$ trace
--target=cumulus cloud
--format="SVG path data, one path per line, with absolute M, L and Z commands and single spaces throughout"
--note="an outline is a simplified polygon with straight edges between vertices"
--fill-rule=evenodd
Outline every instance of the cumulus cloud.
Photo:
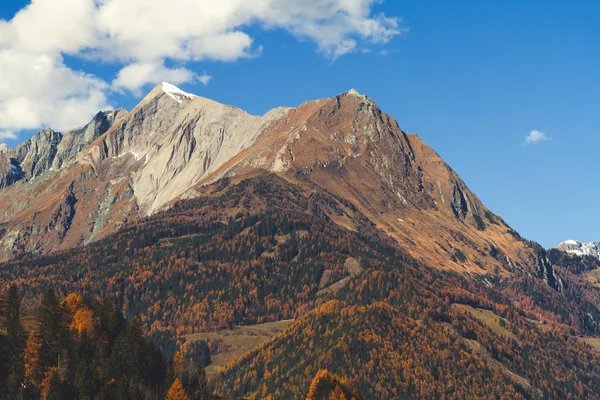
M 537 130 L 532 130 L 525 138 L 524 145 L 529 145 L 552 140 L 552 138 L 546 136 L 544 133 Z
M 140 88 L 149 83 L 154 83 L 163 81 L 167 81 L 174 84 L 178 84 L 186 82 L 191 82 L 201 79 L 195 73 L 185 68 L 167 68 L 161 63 L 147 62 L 131 63 L 120 70 L 112 83 L 112 87 L 116 89 L 128 89 L 137 95 L 141 95 Z
M 186 63 L 207 60 L 227 62 L 259 56 L 263 48 L 251 37 L 249 27 L 285 31 L 297 39 L 314 43 L 318 52 L 332 60 L 351 52 L 366 49 L 372 44 L 385 44 L 403 32 L 398 19 L 381 14 L 373 15 L 373 6 L 379 0 L 221 0 L 217 2 L 213 0 L 33 0 L 10 20 L 0 20 L 0 65 L 3 81 L 0 85 L 0 131 L 15 131 L 49 125 L 59 129 L 72 128 L 83 123 L 99 109 L 107 106 L 107 98 L 111 90 L 121 91 L 126 90 L 138 95 L 145 85 L 167 80 L 174 83 L 197 82 L 207 85 L 211 78 L 208 74 L 198 75 L 185 67 Z M 64 55 L 120 65 L 119 72 L 107 82 L 94 76 L 69 68 L 63 61 Z
M 0 131 L 0 143 L 1 143 L 7 139 L 9 139 L 13 140 L 17 138 L 17 136 L 14 132 L 8 131 Z
M 75 71 L 66 67 L 60 55 L 50 55 L 26 53 L 10 49 L 0 50 L 0 70 L 2 74 L 0 81 L 0 131 L 9 131 L 13 132 L 24 129 L 33 129 L 46 125 L 62 130 L 76 128 L 97 111 L 108 107 L 106 92 L 108 85 L 103 81 L 81 71 Z

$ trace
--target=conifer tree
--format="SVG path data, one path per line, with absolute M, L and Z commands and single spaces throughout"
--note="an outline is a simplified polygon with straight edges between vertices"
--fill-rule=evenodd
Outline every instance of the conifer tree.
M 18 288 L 13 284 L 8 288 L 6 299 L 6 308 L 5 312 L 6 316 L 6 330 L 8 339 L 14 348 L 11 350 L 15 351 L 12 357 L 19 357 L 22 350 L 25 344 L 25 340 L 23 328 L 20 319 L 20 297 Z
M 192 392 L 192 400 L 210 400 L 212 397 L 212 391 L 209 385 L 205 369 L 202 362 L 198 362 L 196 366 L 195 371 L 196 376 L 195 379 L 195 386 Z
M 24 333 L 20 318 L 20 297 L 18 288 L 14 284 L 9 287 L 6 295 L 5 306 L 7 347 L 8 381 L 8 398 L 18 398 L 21 391 L 25 373 L 23 361 L 21 357 L 25 343 Z
M 67 332 L 63 320 L 62 311 L 58 300 L 53 289 L 49 288 L 43 296 L 39 310 L 40 337 L 42 345 L 41 360 L 43 366 L 57 366 L 61 347 L 64 343 Z

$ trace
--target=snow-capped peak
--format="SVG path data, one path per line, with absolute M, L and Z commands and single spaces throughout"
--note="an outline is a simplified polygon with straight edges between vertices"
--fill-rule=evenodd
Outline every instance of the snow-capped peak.
M 589 255 L 600 259 L 600 242 L 594 242 L 584 243 L 574 240 L 566 240 L 558 245 L 556 248 L 565 252 L 581 256 L 585 255 Z
M 165 93 L 175 100 L 181 104 L 185 100 L 192 100 L 198 96 L 183 91 L 175 86 L 171 84 L 166 82 L 162 82 L 162 89 L 164 93 Z

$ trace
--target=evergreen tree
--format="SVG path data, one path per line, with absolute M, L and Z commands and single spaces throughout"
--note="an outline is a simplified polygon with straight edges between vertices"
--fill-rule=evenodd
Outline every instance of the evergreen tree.
M 6 318 L 6 330 L 8 338 L 14 348 L 15 353 L 11 356 L 18 358 L 25 344 L 25 337 L 22 325 L 20 319 L 20 297 L 18 288 L 13 284 L 8 288 L 6 299 L 6 308 L 5 312 Z
M 8 343 L 6 338 L 4 335 L 0 335 L 0 398 L 4 399 L 8 397 L 8 389 L 6 386 L 7 379 L 9 374 L 9 368 Z
M 65 342 L 66 338 L 68 332 L 64 325 L 63 317 L 59 302 L 53 289 L 49 288 L 43 296 L 39 310 L 40 337 L 42 345 L 41 362 L 43 366 L 54 366 L 58 365 L 62 347 Z
M 195 371 L 195 386 L 192 391 L 192 400 L 208 400 L 212 399 L 212 391 L 209 385 L 205 369 L 203 363 L 199 362 L 196 366 Z
M 9 374 L 7 382 L 9 398 L 18 398 L 22 390 L 22 382 L 24 381 L 25 371 L 23 361 L 21 357 L 25 343 L 24 332 L 20 319 L 20 297 L 18 288 L 13 284 L 8 289 L 5 302 L 6 328 L 6 333 L 8 345 L 7 351 L 8 365 L 8 372 Z

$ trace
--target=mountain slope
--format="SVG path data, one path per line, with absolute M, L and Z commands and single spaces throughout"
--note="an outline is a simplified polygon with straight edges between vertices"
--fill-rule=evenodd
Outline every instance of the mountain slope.
M 322 368 L 348 378 L 363 398 L 386 398 L 403 395 L 424 398 L 446 396 L 461 398 L 466 387 L 479 398 L 569 398 L 596 398 L 600 357 L 574 335 L 598 333 L 589 316 L 600 321 L 600 298 L 598 291 L 559 266 L 556 271 L 566 284 L 562 293 L 547 284 L 543 277 L 516 272 L 508 277 L 490 277 L 491 288 L 484 281 L 416 261 L 348 201 L 325 190 L 302 175 L 293 183 L 279 175 L 255 169 L 252 176 L 224 178 L 202 188 L 199 198 L 177 202 L 171 208 L 127 224 L 120 231 L 88 245 L 43 256 L 27 255 L 0 265 L 0 280 L 18 284 L 27 295 L 25 305 L 33 308 L 47 287 L 55 287 L 60 293 L 81 292 L 93 298 L 106 297 L 128 316 L 140 315 L 151 337 L 172 350 L 185 334 L 295 318 L 289 329 L 228 367 L 216 380 L 219 393 L 244 397 L 303 398 L 313 376 Z M 489 326 L 455 303 L 493 313 L 499 322 Z
M 381 229 L 398 240 L 401 245 L 416 258 L 431 265 L 481 274 L 490 273 L 496 267 L 510 271 L 514 269 L 538 270 L 545 260 L 539 260 L 524 241 L 498 217 L 487 210 L 450 167 L 416 135 L 409 135 L 400 130 L 396 121 L 381 111 L 372 100 L 351 90 L 334 98 L 305 103 L 269 128 L 265 138 L 202 181 L 209 182 L 224 176 L 243 173 L 252 168 L 264 168 L 287 177 L 292 182 L 297 175 L 305 176 L 318 185 L 350 201 Z M 194 196 L 192 190 L 186 195 Z
M 262 117 L 253 117 L 238 109 L 195 96 L 177 98 L 163 89 L 166 84 L 158 86 L 146 96 L 136 108 L 124 116 L 118 111 L 104 121 L 94 122 L 60 142 L 60 134 L 50 130 L 39 134 L 10 152 L 19 154 L 17 158 L 26 168 L 25 177 L 36 179 L 11 185 L 3 191 L 0 201 L 0 259 L 7 259 L 24 252 L 43 253 L 58 249 L 63 249 L 93 241 L 119 229 L 125 221 L 153 213 L 199 181 L 202 176 L 250 145 L 266 124 L 285 113 L 285 109 L 276 109 Z M 0 173 L 12 181 L 15 174 L 9 167 L 0 165 Z M 94 142 L 77 153 L 85 141 L 78 138 L 94 138 Z M 31 150 L 43 147 L 38 142 L 45 143 L 42 156 Z M 71 153 L 76 153 L 74 161 L 64 162 L 62 157 L 71 157 Z M 111 127 L 98 138 L 99 126 L 103 127 Z M 49 169 L 54 162 L 62 170 Z M 59 148 L 61 143 L 65 143 L 66 148 Z M 53 134 L 56 140 L 48 139 Z

